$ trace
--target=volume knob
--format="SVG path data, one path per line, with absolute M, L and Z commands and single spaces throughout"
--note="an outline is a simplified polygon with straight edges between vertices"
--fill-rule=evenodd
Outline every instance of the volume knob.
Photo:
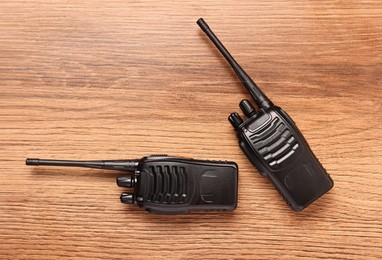
M 121 202 L 125 204 L 133 204 L 134 202 L 134 194 L 130 193 L 122 193 L 120 197 Z
M 228 120 L 234 128 L 237 128 L 242 122 L 243 124 L 243 121 L 239 114 L 237 112 L 233 112 L 233 114 L 232 112 L 228 118 Z

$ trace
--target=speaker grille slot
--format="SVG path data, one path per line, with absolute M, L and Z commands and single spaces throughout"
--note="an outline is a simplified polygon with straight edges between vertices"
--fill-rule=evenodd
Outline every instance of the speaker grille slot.
M 149 192 L 148 197 L 148 201 L 158 203 L 168 203 L 175 204 L 184 203 L 188 202 L 187 188 L 187 177 L 186 172 L 184 167 L 180 167 L 174 166 L 167 165 L 163 166 L 150 166 L 148 175 L 149 177 L 149 184 L 148 190 Z

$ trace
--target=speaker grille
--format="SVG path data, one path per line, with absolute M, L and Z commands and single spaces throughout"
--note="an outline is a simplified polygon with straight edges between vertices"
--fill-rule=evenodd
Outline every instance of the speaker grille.
M 149 190 L 148 201 L 158 203 L 164 203 L 179 204 L 188 202 L 187 185 L 187 176 L 185 168 L 175 166 L 165 165 L 163 166 L 150 166 L 148 191 Z
M 265 127 L 250 136 L 252 142 L 255 148 L 263 157 L 268 163 L 271 168 L 276 169 L 285 161 L 293 155 L 299 146 L 296 138 L 292 135 L 290 130 L 286 127 L 284 123 L 277 118 L 275 118 Z

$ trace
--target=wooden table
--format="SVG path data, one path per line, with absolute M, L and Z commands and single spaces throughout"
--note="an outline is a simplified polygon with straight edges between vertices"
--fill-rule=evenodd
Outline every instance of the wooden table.
M 0 2 L 0 159 L 0 255 L 5 259 L 101 258 L 106 259 L 170 258 L 193 259 L 240 258 L 321 258 L 376 259 L 382 257 L 382 112 L 381 108 L 382 52 L 382 2 L 377 0 L 363 1 L 80 1 L 18 1 L 5 0 Z M 240 150 L 227 116 L 238 108 L 239 100 L 250 97 L 225 61 L 195 23 L 199 17 L 203 17 L 239 62 L 274 102 L 286 110 L 298 124 L 312 148 L 335 182 L 334 189 L 299 214 L 290 210 L 268 180 L 260 176 Z M 167 216 L 150 214 L 137 207 L 119 203 L 119 194 L 125 190 L 115 185 L 115 177 L 121 173 L 90 169 L 49 167 L 25 167 L 25 157 L 73 159 L 112 159 L 135 158 L 158 153 L 187 156 L 201 159 L 232 160 L 238 162 L 240 169 L 238 209 L 230 213 L 201 213 Z

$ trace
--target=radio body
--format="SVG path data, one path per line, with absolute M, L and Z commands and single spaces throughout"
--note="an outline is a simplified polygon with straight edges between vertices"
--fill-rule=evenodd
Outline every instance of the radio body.
M 262 175 L 268 177 L 293 210 L 300 211 L 327 192 L 333 187 L 333 182 L 329 175 L 313 153 L 305 139 L 295 123 L 281 108 L 274 105 L 269 99 L 240 66 L 212 31 L 204 20 L 200 18 L 197 23 L 225 58 L 231 66 L 256 103 L 258 112 L 248 99 L 245 99 L 240 102 L 240 107 L 247 119 L 244 121 L 236 111 L 230 115 L 228 119 L 234 128 L 239 141 L 239 145 L 247 157 L 259 171 Z
M 131 191 L 122 193 L 120 197 L 122 203 L 129 204 L 135 204 L 145 209 L 149 212 L 167 214 L 180 214 L 200 210 L 233 211 L 237 205 L 238 183 L 238 168 L 237 164 L 233 162 L 221 161 L 197 160 L 180 157 L 176 157 L 164 155 L 151 155 L 138 160 L 119 160 L 85 161 L 52 160 L 27 158 L 26 165 L 67 166 L 82 167 L 115 170 L 129 172 L 129 174 L 117 177 L 117 185 L 121 187 L 130 188 Z

